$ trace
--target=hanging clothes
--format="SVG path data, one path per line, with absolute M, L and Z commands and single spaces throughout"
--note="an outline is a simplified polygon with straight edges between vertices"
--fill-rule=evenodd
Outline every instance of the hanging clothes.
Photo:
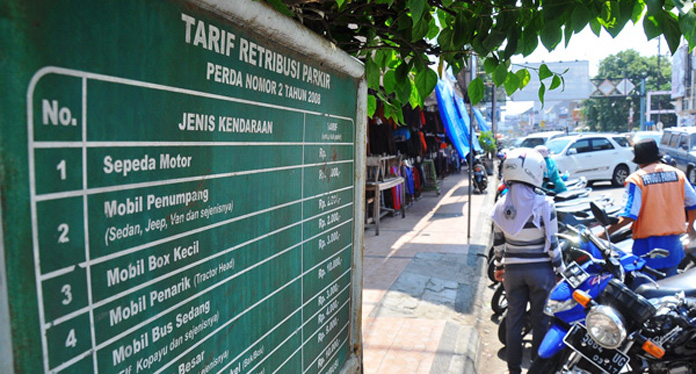
M 403 188 L 403 186 L 399 185 L 397 186 L 392 188 L 392 193 L 393 203 L 394 209 L 399 210 L 401 209 L 402 194 L 404 193 Z M 390 168 L 391 173 L 398 176 L 400 175 L 399 167 L 398 166 L 394 166 Z

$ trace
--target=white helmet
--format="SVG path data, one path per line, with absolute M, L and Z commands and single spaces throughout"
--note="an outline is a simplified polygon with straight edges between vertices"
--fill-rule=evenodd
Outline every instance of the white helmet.
M 507 182 L 521 182 L 536 187 L 541 187 L 543 182 L 543 178 L 546 167 L 544 159 L 538 151 L 530 148 L 517 148 L 507 153 L 506 159 L 503 164 L 503 179 Z
M 537 146 L 533 148 L 537 151 L 545 158 L 549 157 L 550 152 L 548 148 L 546 146 L 542 145 L 537 145 Z

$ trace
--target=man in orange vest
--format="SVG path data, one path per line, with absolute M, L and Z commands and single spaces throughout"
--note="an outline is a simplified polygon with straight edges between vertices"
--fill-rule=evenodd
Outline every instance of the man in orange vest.
M 678 265 L 684 256 L 684 250 L 680 240 L 680 235 L 688 231 L 690 238 L 696 237 L 696 231 L 693 226 L 696 215 L 696 193 L 693 187 L 687 180 L 683 172 L 671 166 L 659 162 L 660 156 L 657 144 L 654 139 L 644 139 L 635 144 L 634 149 L 635 156 L 633 162 L 639 165 L 640 169 L 630 175 L 625 181 L 624 208 L 620 213 L 619 222 L 607 228 L 610 234 L 624 226 L 633 223 L 633 254 L 641 256 L 656 248 L 668 249 L 671 255 L 661 258 L 646 258 L 647 265 L 671 276 L 677 273 Z M 685 208 L 688 213 L 688 226 L 684 226 L 687 219 Z

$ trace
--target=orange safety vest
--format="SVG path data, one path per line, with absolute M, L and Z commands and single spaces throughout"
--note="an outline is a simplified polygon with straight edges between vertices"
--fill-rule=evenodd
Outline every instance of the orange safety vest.
M 641 208 L 636 221 L 633 225 L 633 239 L 639 239 L 656 236 L 676 235 L 686 232 L 685 227 L 686 218 L 685 207 L 685 188 L 686 178 L 683 172 L 671 166 L 659 163 L 653 163 L 633 173 L 627 178 L 626 183 L 631 183 L 637 186 L 641 192 Z

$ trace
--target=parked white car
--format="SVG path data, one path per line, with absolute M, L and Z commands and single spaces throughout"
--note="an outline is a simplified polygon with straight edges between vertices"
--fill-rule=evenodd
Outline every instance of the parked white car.
M 552 157 L 555 161 L 560 173 L 569 172 L 571 178 L 585 177 L 589 182 L 610 180 L 614 186 L 622 186 L 630 173 L 637 170 L 638 166 L 631 161 L 634 156 L 633 149 L 628 143 L 623 135 L 615 134 L 602 134 L 594 133 L 556 138 L 548 141 L 546 145 L 549 149 Z
M 544 131 L 530 134 L 525 137 L 519 145 L 518 147 L 534 148 L 535 146 L 542 145 L 546 144 L 546 142 L 552 139 L 567 135 L 564 131 Z

